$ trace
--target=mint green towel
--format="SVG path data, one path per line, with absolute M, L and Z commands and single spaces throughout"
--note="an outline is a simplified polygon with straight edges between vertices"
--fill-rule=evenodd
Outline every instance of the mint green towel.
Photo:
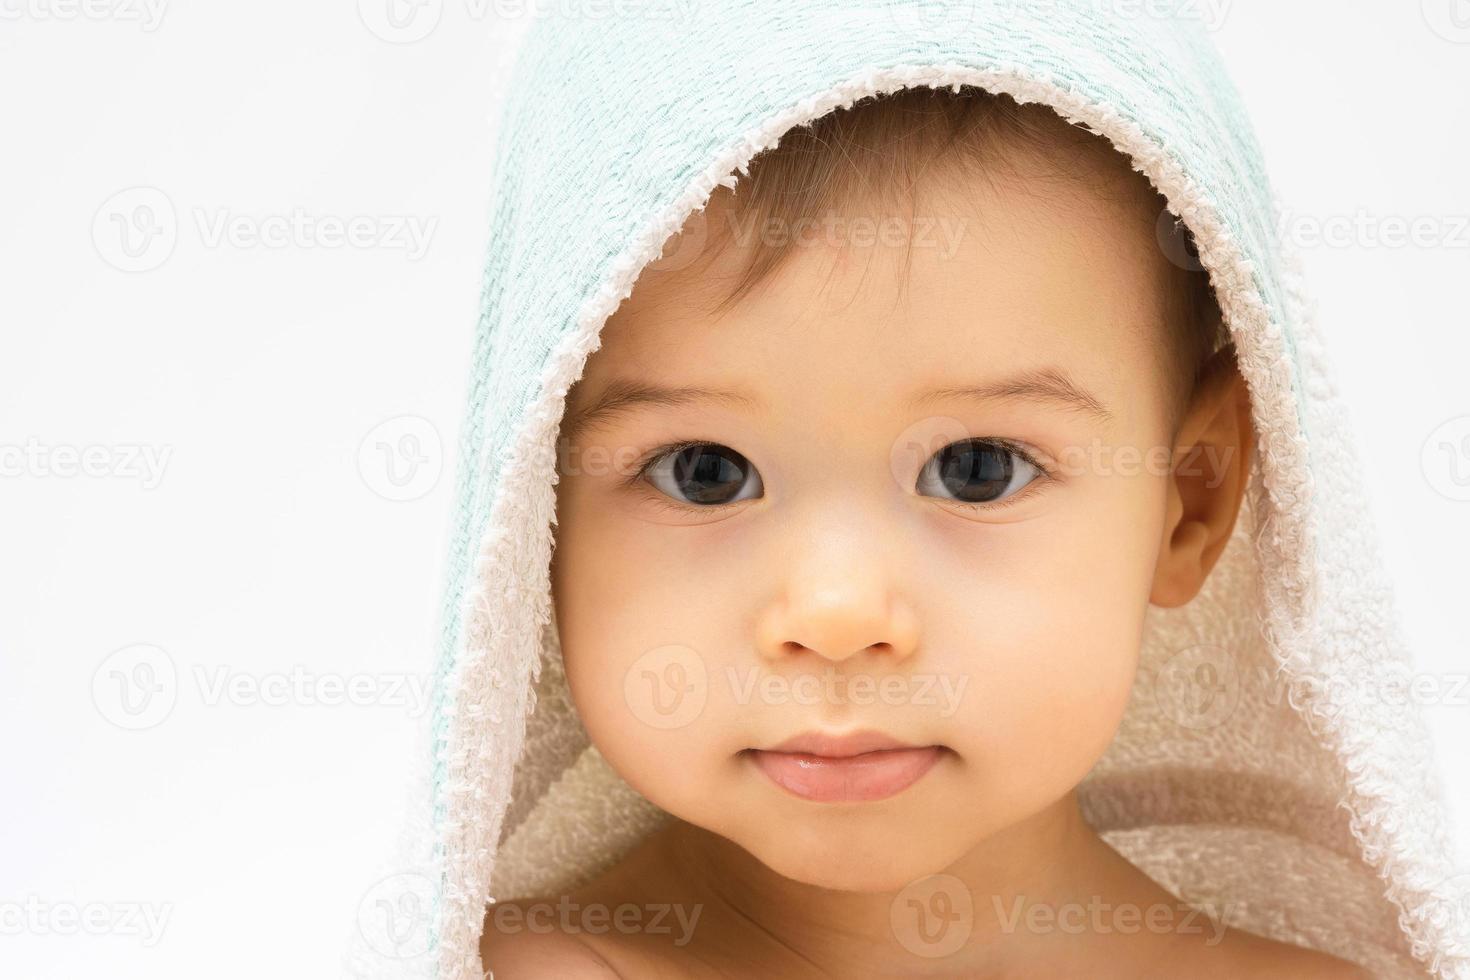
M 619 4 L 559 4 L 528 33 L 507 99 L 493 173 L 492 217 L 459 458 L 458 494 L 434 706 L 401 848 L 376 871 L 374 905 L 404 915 L 386 926 L 367 912 L 358 921 L 348 968 L 358 976 L 480 977 L 477 947 L 486 900 L 566 887 L 623 853 L 660 819 L 592 750 L 564 691 L 549 589 L 556 433 L 567 391 L 598 344 L 598 330 L 672 232 L 786 131 L 866 95 L 917 85 L 974 85 L 1046 106 L 1108 138 L 1161 192 L 1192 232 L 1234 337 L 1253 399 L 1260 452 L 1237 532 L 1204 595 L 1152 620 L 1140 667 L 1139 691 L 1151 684 L 1168 651 L 1259 622 L 1235 648 L 1241 674 L 1342 681 L 1401 672 L 1409 662 L 1365 508 L 1349 424 L 1334 392 L 1329 362 L 1245 112 L 1219 61 L 1204 21 L 1217 4 L 1180 0 L 1166 17 L 1161 3 L 829 0 L 630 0 Z M 1392 976 L 1470 977 L 1465 880 L 1455 878 L 1430 742 L 1416 708 L 1297 699 L 1285 720 L 1246 690 L 1243 706 L 1226 725 L 1181 733 L 1147 695 L 1136 695 L 1114 745 L 1081 789 L 1090 822 L 1118 849 L 1164 885 L 1246 903 L 1242 928 L 1328 950 Z M 1268 758 L 1253 750 L 1265 729 L 1286 752 Z M 1311 111 L 1310 94 L 1282 93 Z M 1328 830 L 1318 817 L 1344 804 Z

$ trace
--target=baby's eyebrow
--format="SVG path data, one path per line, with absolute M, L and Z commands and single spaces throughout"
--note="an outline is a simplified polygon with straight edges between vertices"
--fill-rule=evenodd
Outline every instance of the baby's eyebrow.
M 745 389 L 711 388 L 693 385 L 670 386 L 626 379 L 617 379 L 608 383 L 599 395 L 585 407 L 567 414 L 563 422 L 562 438 L 571 441 L 588 429 L 602 425 L 647 405 L 679 407 L 705 401 L 719 402 L 736 409 L 754 413 L 765 407 L 761 399 Z M 1112 415 L 1097 398 L 1077 383 L 1061 368 L 1048 367 L 977 385 L 951 385 L 919 392 L 910 398 L 908 406 L 914 410 L 945 399 L 1016 400 L 1051 403 L 1090 415 L 1104 422 L 1112 421 Z
M 1091 416 L 1104 423 L 1112 422 L 1113 417 L 1097 397 L 1075 381 L 1067 372 L 1056 366 L 1027 371 L 1012 377 L 975 385 L 947 386 L 926 391 L 915 395 L 909 404 L 911 408 L 919 408 L 945 399 L 962 398 L 985 400 L 1018 400 L 1056 404 Z
M 587 429 L 606 424 L 617 417 L 625 415 L 644 405 L 678 407 L 702 401 L 718 401 L 737 409 L 757 412 L 764 404 L 757 396 L 744 390 L 711 388 L 690 385 L 672 386 L 620 379 L 609 383 L 595 400 L 583 408 L 567 415 L 562 425 L 562 437 L 570 442 Z

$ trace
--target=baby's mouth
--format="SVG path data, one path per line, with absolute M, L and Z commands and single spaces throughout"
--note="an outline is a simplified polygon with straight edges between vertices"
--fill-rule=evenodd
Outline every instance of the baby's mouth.
M 751 748 L 743 751 L 767 777 L 783 789 L 798 797 L 814 802 L 870 802 L 895 795 L 922 778 L 948 749 L 940 744 L 911 745 L 876 732 L 860 732 L 842 736 L 807 733 L 766 749 Z

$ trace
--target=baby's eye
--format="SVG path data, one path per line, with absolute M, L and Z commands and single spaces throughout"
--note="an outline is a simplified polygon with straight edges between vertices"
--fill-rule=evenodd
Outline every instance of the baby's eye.
M 655 459 L 645 472 L 646 479 L 663 493 L 683 503 L 706 505 L 726 504 L 760 495 L 763 489 L 758 472 L 748 460 L 735 450 L 716 444 L 702 443 L 678 448 Z M 742 487 L 754 487 L 746 496 L 739 496 Z
M 920 472 L 916 489 L 921 493 L 932 493 L 938 488 L 941 496 L 951 492 L 959 502 L 971 504 L 993 503 L 1012 496 L 1025 488 L 1044 474 L 1039 467 L 1017 450 L 998 442 L 980 439 L 969 439 L 950 444 L 930 458 Z

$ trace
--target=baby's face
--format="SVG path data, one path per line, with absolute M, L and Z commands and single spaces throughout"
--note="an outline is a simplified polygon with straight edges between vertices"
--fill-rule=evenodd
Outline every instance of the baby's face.
M 786 877 L 837 889 L 895 889 L 950 864 L 986 838 L 1040 811 L 1073 790 L 1111 742 L 1130 693 L 1165 524 L 1168 426 L 1162 256 L 1137 205 L 1072 185 L 967 187 L 966 198 L 934 191 L 894 215 L 848 207 L 831 227 L 817 226 L 769 280 L 718 319 L 708 312 L 741 267 L 747 245 L 736 242 L 709 265 L 648 272 L 612 319 L 570 398 L 561 449 L 553 591 L 569 684 L 580 716 L 604 758 L 640 793 L 672 814 L 731 839 Z M 861 730 L 921 749 L 838 763 L 760 752 L 801 734 L 843 735 Z M 570 428 L 613 384 L 719 390 L 665 403 L 634 400 Z M 841 244 L 863 222 L 914 233 Z M 718 199 L 704 217 L 727 221 Z

